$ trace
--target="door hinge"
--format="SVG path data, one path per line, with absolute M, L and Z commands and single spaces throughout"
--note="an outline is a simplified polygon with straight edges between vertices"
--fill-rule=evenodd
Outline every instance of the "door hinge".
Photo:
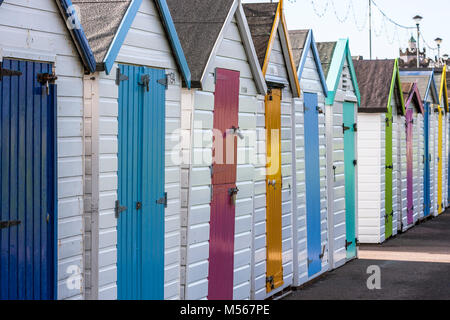
M 354 132 L 357 132 L 358 131 L 358 127 L 356 122 L 354 125 L 353 123 L 353 128 Z
M 390 166 L 386 166 L 386 169 L 393 169 L 393 165 L 388 165 Z
M 117 68 L 116 71 L 116 85 L 119 86 L 120 84 L 120 82 L 129 80 L 128 76 L 125 75 L 121 73 L 120 68 Z
M 325 244 L 322 249 L 322 253 L 319 255 L 319 259 L 322 260 L 325 255 L 325 251 L 326 247 Z
M 168 195 L 166 191 L 164 194 L 164 197 L 161 198 L 156 201 L 157 204 L 164 205 L 164 208 L 167 208 L 168 206 Z
M 353 162 L 353 165 L 356 166 L 357 166 L 358 162 L 359 161 L 355 159 Z
M 316 110 L 317 110 L 319 114 L 323 114 L 324 112 L 322 108 L 318 106 L 317 105 Z
M 272 291 L 273 290 L 275 289 L 274 278 L 273 276 L 269 276 L 271 277 L 266 277 L 266 285 L 267 283 L 270 287 Z
M 334 182 L 336 182 L 336 172 L 337 166 L 333 165 L 334 178 Z
M 157 80 L 158 84 L 163 85 L 167 91 L 169 84 L 174 84 L 175 82 L 175 74 L 173 73 L 169 73 L 171 74 L 166 74 L 164 78 Z
M 121 201 L 117 200 L 115 202 L 115 215 L 116 219 L 118 219 L 120 215 L 120 213 L 125 211 L 129 209 L 128 208 L 124 206 L 122 206 L 121 207 L 120 202 Z
M 14 70 L 5 69 L 2 67 L 2 63 L 0 61 L 0 82 L 1 82 L 4 76 L 21 76 L 22 74 L 22 72 Z
M 358 248 L 360 245 L 360 243 L 358 238 L 355 238 L 355 244 Z
M 9 221 L 0 221 L 0 229 L 4 229 L 9 228 L 15 226 L 17 226 L 22 223 L 21 222 L 20 220 L 13 220 Z
M 149 92 L 150 76 L 147 74 L 143 74 L 145 75 L 141 75 L 141 79 L 139 83 L 138 83 L 139 85 L 144 87 L 145 88 L 147 92 Z
M 49 84 L 55 84 L 55 81 L 58 79 L 56 75 L 54 74 L 45 73 L 41 73 L 37 75 L 37 81 L 43 85 L 43 92 L 45 89 L 46 95 L 49 95 Z

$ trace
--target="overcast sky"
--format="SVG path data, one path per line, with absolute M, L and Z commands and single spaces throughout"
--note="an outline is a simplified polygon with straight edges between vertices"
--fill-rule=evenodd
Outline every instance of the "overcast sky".
M 285 13 L 289 29 L 307 29 L 312 28 L 317 41 L 334 41 L 340 38 L 350 38 L 352 55 L 363 55 L 365 59 L 369 57 L 369 35 L 367 22 L 363 31 L 359 31 L 355 24 L 355 16 L 360 30 L 368 18 L 368 0 L 285 0 Z M 432 47 L 436 47 L 434 40 L 437 36 L 443 39 L 441 54 L 450 53 L 450 0 L 374 0 L 387 15 L 398 23 L 408 26 L 416 26 L 412 18 L 418 14 L 424 17 L 421 26 L 425 40 Z M 416 30 L 409 30 L 399 29 L 395 36 L 395 29 L 390 23 L 386 22 L 387 28 L 384 28 L 383 20 L 377 9 L 373 6 L 373 58 L 391 58 L 398 57 L 398 50 L 400 45 L 405 49 L 408 40 L 413 34 L 416 39 Z M 340 20 L 344 19 L 348 10 L 350 1 L 354 5 L 349 9 L 348 19 L 342 23 L 336 18 L 335 9 Z M 243 0 L 244 3 L 265 2 L 270 2 L 270 0 Z M 427 49 L 427 55 L 432 56 L 438 52 Z M 324 14 L 322 18 L 318 16 Z M 315 11 L 313 6 L 315 2 Z

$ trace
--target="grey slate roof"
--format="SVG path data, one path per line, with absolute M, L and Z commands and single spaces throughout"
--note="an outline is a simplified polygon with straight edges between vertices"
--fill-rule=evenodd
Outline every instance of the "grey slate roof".
M 278 3 L 253 3 L 251 4 L 244 4 L 243 6 L 244 10 L 252 37 L 258 59 L 261 67 L 263 67 L 264 62 L 269 42 L 272 29 L 277 11 Z
M 387 112 L 387 108 L 395 62 L 395 60 L 356 60 L 353 61 L 361 95 L 361 105 L 358 111 L 360 112 L 375 113 L 382 113 Z M 402 90 L 396 86 L 397 94 L 401 94 L 398 90 Z
M 317 46 L 321 62 L 325 77 L 326 79 L 328 76 L 328 72 L 329 72 L 333 56 L 334 51 L 337 44 L 337 42 L 317 42 L 316 44 Z
M 299 67 L 300 62 L 304 48 L 307 38 L 309 31 L 310 30 L 290 30 L 289 33 L 292 50 L 294 62 L 297 68 Z
M 79 18 L 82 25 L 90 46 L 94 54 L 97 64 L 102 63 L 115 36 L 122 20 L 132 0 L 72 0 L 72 4 L 79 8 Z
M 233 4 L 235 0 L 166 0 L 173 20 L 184 52 L 191 72 L 192 82 L 192 87 L 200 87 L 201 78 L 217 39 Z

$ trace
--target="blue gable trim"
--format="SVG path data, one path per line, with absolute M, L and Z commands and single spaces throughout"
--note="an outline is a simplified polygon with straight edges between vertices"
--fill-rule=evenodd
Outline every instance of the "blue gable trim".
M 177 33 L 167 4 L 166 0 L 156 0 L 163 20 L 163 23 L 167 31 L 168 36 L 177 61 L 179 67 L 186 84 L 189 89 L 191 88 L 191 75 L 189 67 Z
M 170 43 L 180 70 L 187 87 L 191 89 L 191 74 L 174 25 L 166 0 L 156 0 L 157 9 L 159 10 L 163 25 L 165 27 L 168 37 Z M 114 64 L 128 32 L 131 27 L 133 22 L 142 3 L 142 0 L 133 0 L 128 9 L 120 25 L 117 33 L 108 51 L 104 61 L 105 69 L 106 73 L 109 74 Z
M 298 72 L 298 77 L 300 82 L 301 80 L 303 71 L 307 58 L 308 54 L 311 49 L 316 63 L 317 71 L 318 71 L 325 98 L 328 96 L 328 90 L 326 81 L 324 75 L 323 70 L 315 40 L 313 35 L 312 30 L 309 30 L 307 38 L 305 44 L 300 62 Z
M 113 41 L 107 53 L 104 61 L 105 69 L 106 73 L 109 74 L 120 50 L 122 46 L 128 32 L 142 3 L 142 0 L 133 0 L 130 5 L 121 23 Z
M 94 55 L 91 49 L 75 10 L 73 8 L 71 0 L 59 0 L 60 8 L 65 17 L 66 21 L 71 21 L 74 28 L 70 28 L 69 30 L 72 34 L 79 50 L 83 61 L 85 65 L 89 70 L 91 72 L 95 72 L 96 68 L 96 63 Z

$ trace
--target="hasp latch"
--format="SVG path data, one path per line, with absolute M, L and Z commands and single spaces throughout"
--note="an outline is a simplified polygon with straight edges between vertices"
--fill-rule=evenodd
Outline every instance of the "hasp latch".
M 43 87 L 43 93 L 45 90 L 46 95 L 50 94 L 49 93 L 49 84 L 55 84 L 55 82 L 58 78 L 55 74 L 45 73 L 41 73 L 37 75 L 37 80 Z
M 117 68 L 116 71 L 116 85 L 119 86 L 120 84 L 120 82 L 129 80 L 128 76 L 125 75 L 121 73 L 121 72 L 120 68 Z
M 115 215 L 116 219 L 118 219 L 120 215 L 120 213 L 126 211 L 128 208 L 124 206 L 122 206 L 120 205 L 120 201 L 118 200 L 116 201 L 115 202 Z

